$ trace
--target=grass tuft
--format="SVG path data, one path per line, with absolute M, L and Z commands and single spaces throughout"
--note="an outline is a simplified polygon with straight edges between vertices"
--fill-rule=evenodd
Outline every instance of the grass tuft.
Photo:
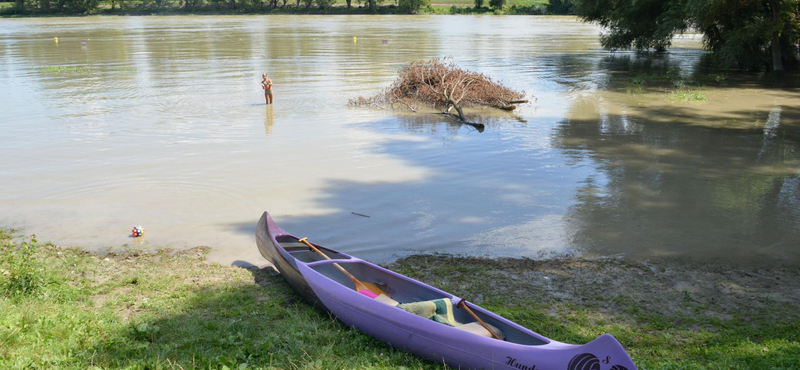
M 7 297 L 14 297 L 35 295 L 41 292 L 45 284 L 43 273 L 44 268 L 37 259 L 37 241 L 34 235 L 19 245 L 15 245 L 8 234 L 4 232 L 0 246 L 0 279 L 0 296 Z
M 707 94 L 698 89 L 693 89 L 681 87 L 676 90 L 669 93 L 668 99 L 672 101 L 683 102 L 705 102 L 709 100 Z

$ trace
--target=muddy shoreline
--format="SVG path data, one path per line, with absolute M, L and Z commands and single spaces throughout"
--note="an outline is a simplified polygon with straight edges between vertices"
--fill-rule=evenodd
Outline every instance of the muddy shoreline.
M 480 304 L 499 305 L 523 305 L 533 302 L 537 307 L 553 305 L 552 315 L 558 315 L 557 308 L 564 305 L 588 309 L 608 314 L 620 319 L 638 321 L 640 313 L 650 313 L 675 317 L 694 317 L 695 325 L 742 317 L 760 316 L 781 320 L 800 318 L 800 268 L 750 268 L 738 266 L 704 264 L 663 259 L 653 259 L 640 262 L 627 261 L 620 258 L 569 258 L 538 260 L 514 258 L 498 259 L 424 255 L 416 255 L 394 262 L 387 267 Z

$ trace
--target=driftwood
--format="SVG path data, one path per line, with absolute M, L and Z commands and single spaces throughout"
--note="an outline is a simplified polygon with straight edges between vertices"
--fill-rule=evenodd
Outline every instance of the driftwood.
M 512 111 L 517 108 L 517 106 L 512 104 L 522 104 L 530 102 L 527 100 L 514 100 L 512 101 L 505 102 L 501 105 L 497 105 L 492 107 L 504 110 Z
M 427 61 L 414 62 L 399 71 L 397 80 L 389 87 L 381 93 L 369 98 L 360 97 L 349 100 L 350 105 L 363 105 L 383 108 L 388 107 L 402 106 L 416 113 L 420 106 L 425 105 L 438 109 L 442 109 L 444 113 L 454 117 L 465 123 L 470 124 L 464 116 L 463 107 L 480 106 L 487 106 L 505 110 L 515 110 L 516 104 L 527 103 L 524 91 L 516 91 L 502 85 L 483 74 L 458 68 L 452 61 L 444 62 L 438 59 Z M 450 113 L 454 108 L 458 115 Z

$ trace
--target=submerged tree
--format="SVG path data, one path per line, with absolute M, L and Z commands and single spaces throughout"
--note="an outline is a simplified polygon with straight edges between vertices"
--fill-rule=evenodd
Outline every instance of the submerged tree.
M 448 113 L 453 109 L 458 113 L 454 116 L 466 122 L 462 107 L 489 106 L 509 110 L 515 109 L 514 104 L 527 102 L 524 91 L 516 91 L 504 86 L 481 73 L 465 70 L 458 67 L 452 61 L 446 62 L 438 59 L 427 61 L 413 62 L 399 71 L 397 80 L 381 93 L 369 98 L 360 97 L 349 101 L 350 105 L 395 106 L 399 105 L 416 112 L 423 104 Z
M 628 48 L 663 50 L 670 46 L 672 37 L 687 30 L 696 29 L 703 33 L 705 46 L 710 49 L 723 65 L 752 70 L 767 68 L 777 71 L 797 68 L 797 44 L 800 39 L 800 0 L 582 0 L 575 0 L 574 11 L 585 20 L 603 25 L 608 31 L 601 36 L 603 46 L 610 49 Z

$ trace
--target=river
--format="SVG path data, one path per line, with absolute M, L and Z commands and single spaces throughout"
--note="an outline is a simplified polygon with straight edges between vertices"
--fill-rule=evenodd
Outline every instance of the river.
M 770 83 L 768 75 L 716 74 L 717 82 L 701 88 L 704 99 L 684 101 L 666 89 L 650 89 L 624 83 L 644 74 L 703 75 L 700 36 L 682 35 L 666 56 L 640 56 L 627 52 L 610 53 L 599 48 L 599 28 L 570 17 L 518 16 L 153 16 L 5 19 L 0 28 L 0 153 L 0 224 L 57 244 L 91 249 L 211 247 L 210 260 L 227 264 L 239 259 L 262 265 L 254 243 L 254 227 L 262 212 L 268 210 L 286 231 L 378 263 L 419 252 L 501 257 L 622 256 L 632 259 L 675 258 L 701 262 L 800 265 L 800 145 L 797 124 L 800 113 L 800 85 L 791 74 L 783 84 Z M 447 56 L 463 67 L 483 72 L 515 89 L 525 90 L 532 101 L 510 114 L 488 111 L 473 113 L 474 119 L 487 125 L 484 132 L 450 122 L 444 117 L 348 107 L 348 98 L 371 95 L 390 84 L 404 63 Z M 275 84 L 275 105 L 265 106 L 259 79 L 267 71 Z M 145 237 L 131 238 L 132 225 L 143 225 Z

